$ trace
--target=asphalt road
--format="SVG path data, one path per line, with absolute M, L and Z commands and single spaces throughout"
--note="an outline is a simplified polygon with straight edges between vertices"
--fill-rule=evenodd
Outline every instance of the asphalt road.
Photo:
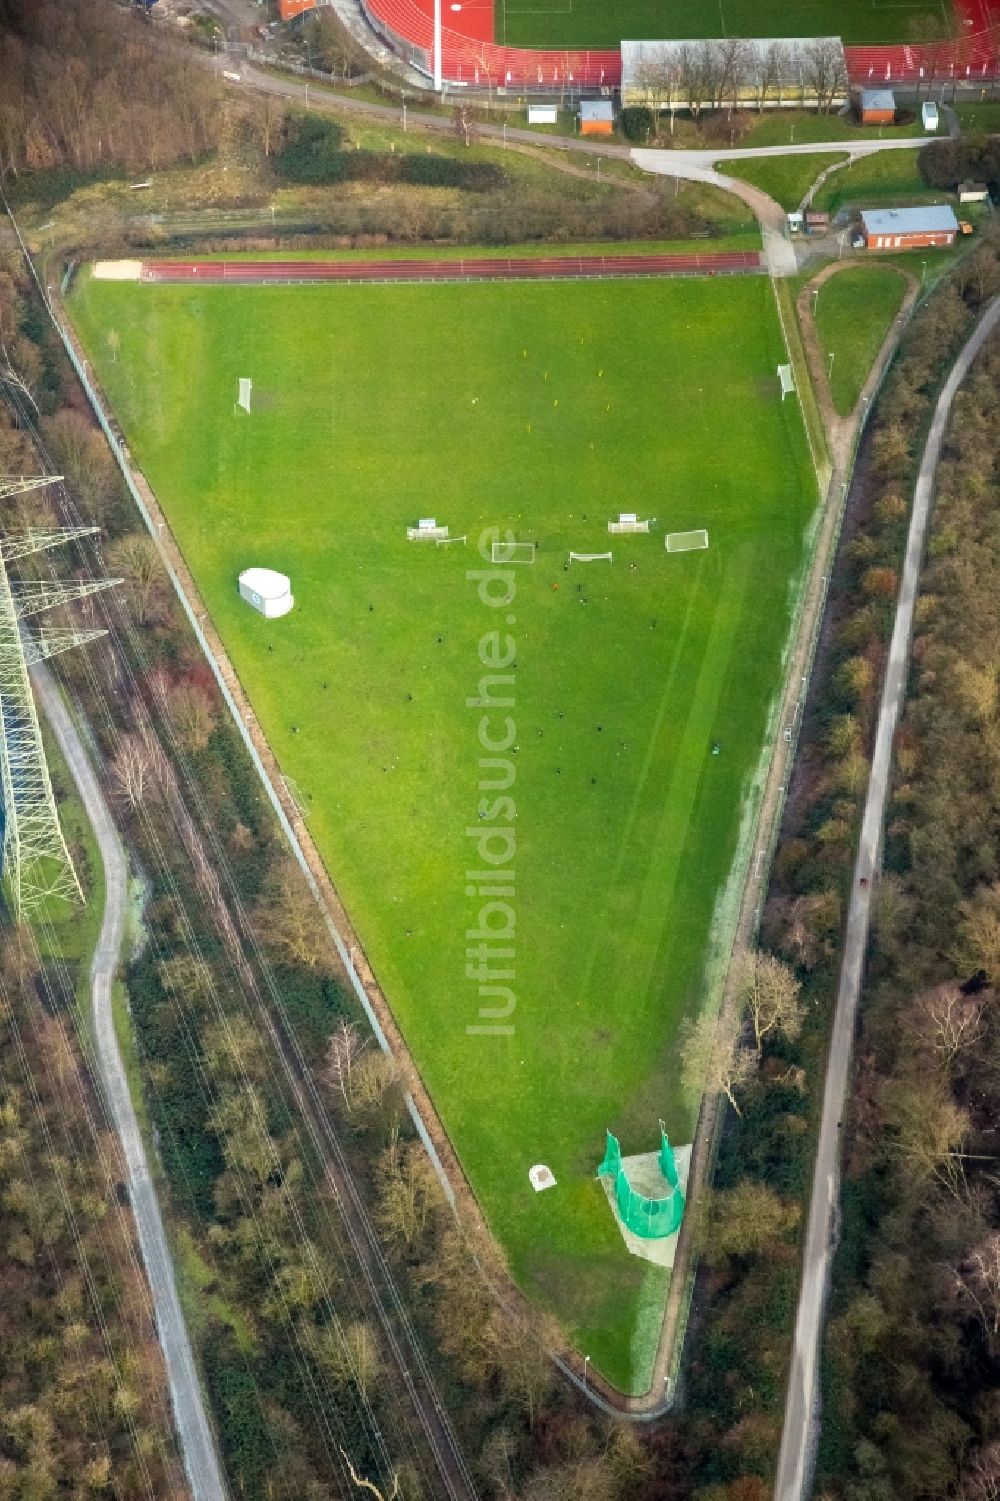
M 865 953 L 869 931 L 872 883 L 878 872 L 894 735 L 905 693 L 913 620 L 936 476 L 945 430 L 955 395 L 987 338 L 1000 324 L 1000 299 L 994 299 L 960 354 L 939 397 L 918 474 L 893 633 L 891 641 L 844 942 L 844 954 L 826 1076 L 785 1415 L 774 1496 L 776 1501 L 805 1501 L 810 1493 L 819 1425 L 819 1353 L 832 1260 L 835 1251 L 839 1201 L 841 1128 L 846 1100 Z
M 715 162 L 774 156 L 835 153 L 858 158 L 889 150 L 915 150 L 926 144 L 930 137 L 881 138 L 874 137 L 747 148 L 721 148 L 657 151 L 655 155 L 687 167 L 711 167 Z M 301 80 L 292 75 L 269 72 L 242 61 L 240 83 L 228 82 L 232 89 L 246 88 L 303 104 L 313 110 L 357 114 L 402 123 L 402 109 L 397 105 L 381 105 Z M 516 126 L 477 121 L 473 127 L 477 137 L 528 145 L 548 151 L 564 151 L 594 157 L 601 155 L 633 159 L 637 165 L 644 166 L 643 157 L 650 154 L 619 143 L 603 143 L 590 138 L 544 134 Z M 406 119 L 415 128 L 454 136 L 456 127 L 450 115 L 427 113 L 411 103 Z M 206 66 L 224 66 L 209 54 L 196 54 Z M 223 65 L 233 68 L 232 58 Z
M 893 150 L 914 150 L 926 144 L 930 137 L 881 138 L 874 136 L 870 138 L 854 138 L 823 142 L 813 142 L 753 147 L 670 150 L 665 154 L 671 159 L 692 165 L 711 166 L 714 162 L 802 155 L 835 154 L 862 157 Z
M 153 1301 L 157 1330 L 166 1368 L 176 1429 L 193 1501 L 225 1501 L 228 1495 L 204 1403 L 177 1291 L 173 1265 L 114 1029 L 111 999 L 124 934 L 127 898 L 127 872 L 124 854 L 113 820 L 79 735 L 49 670 L 43 664 L 30 669 L 36 700 L 52 728 L 85 807 L 100 850 L 105 880 L 105 905 L 100 932 L 91 967 L 92 1016 L 102 1085 L 125 1159 L 130 1200 L 136 1224 L 140 1250 Z

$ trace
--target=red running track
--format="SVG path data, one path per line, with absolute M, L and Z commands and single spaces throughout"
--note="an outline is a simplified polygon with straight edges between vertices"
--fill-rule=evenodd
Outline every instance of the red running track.
M 621 49 L 604 51 L 527 49 L 500 45 L 491 39 L 495 34 L 492 0 L 463 0 L 457 8 L 446 2 L 442 38 L 442 68 L 445 79 L 474 86 L 558 90 L 581 87 L 619 87 L 621 79 Z M 1000 71 L 1000 0 L 954 0 L 962 32 L 957 41 L 918 45 L 895 45 L 845 48 L 849 75 L 853 84 L 947 82 L 953 78 L 961 82 L 985 81 Z M 433 62 L 433 0 L 361 0 L 371 20 L 403 54 L 429 75 Z
M 158 283 L 251 284 L 446 282 L 505 280 L 571 279 L 689 275 L 744 274 L 762 271 L 762 259 L 757 251 L 685 253 L 681 254 L 518 258 L 470 258 L 449 260 L 293 261 L 147 261 L 142 264 L 141 280 Z

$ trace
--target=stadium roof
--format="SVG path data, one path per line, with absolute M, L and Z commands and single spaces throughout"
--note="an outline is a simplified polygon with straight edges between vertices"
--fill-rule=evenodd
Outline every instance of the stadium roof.
M 797 77 L 802 59 L 810 48 L 829 46 L 843 50 L 840 37 L 823 37 L 787 38 L 767 38 L 739 39 L 749 58 L 758 58 L 770 52 L 773 57 L 784 61 L 790 77 Z M 722 48 L 728 44 L 723 40 L 707 41 L 702 38 L 669 40 L 624 40 L 621 44 L 623 84 L 636 67 L 651 61 L 657 62 L 673 58 L 683 50 L 708 46 Z
M 847 95 L 847 75 L 844 47 L 839 37 L 800 38 L 625 40 L 621 45 L 623 98 L 658 97 L 670 107 L 683 107 L 683 100 L 697 91 L 703 103 L 713 94 L 713 82 L 725 98 L 782 101 L 794 90 L 804 101 L 823 91 L 825 104 Z
M 882 210 L 867 210 L 861 212 L 861 221 L 867 233 L 875 235 L 958 232 L 958 221 L 950 205 L 932 205 Z

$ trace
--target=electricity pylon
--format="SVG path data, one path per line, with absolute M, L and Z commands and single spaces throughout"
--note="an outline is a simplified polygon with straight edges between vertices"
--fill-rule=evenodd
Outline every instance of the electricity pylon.
M 66 583 L 29 580 L 11 583 L 6 564 L 95 532 L 98 528 L 65 528 L 0 537 L 0 793 L 2 828 L 0 843 L 0 870 L 7 881 L 17 919 L 28 918 L 53 896 L 82 900 L 82 892 L 59 822 L 27 667 L 105 634 L 102 630 L 43 629 L 29 635 L 21 621 L 52 607 L 99 592 L 122 580 L 113 579 Z M 38 480 L 0 478 L 0 499 L 53 481 L 50 477 Z

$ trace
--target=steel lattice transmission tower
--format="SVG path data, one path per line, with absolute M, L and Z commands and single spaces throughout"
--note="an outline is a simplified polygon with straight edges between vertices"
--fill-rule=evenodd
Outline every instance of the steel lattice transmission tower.
M 19 919 L 30 915 L 52 896 L 82 899 L 82 893 L 58 818 L 27 667 L 105 634 L 103 630 L 41 629 L 30 635 L 21 622 L 47 609 L 99 592 L 122 580 L 54 581 L 10 581 L 7 564 L 95 533 L 96 526 L 31 531 L 0 537 L 0 819 L 0 872 L 7 879 L 14 910 Z M 55 482 L 54 478 L 0 478 L 0 500 Z

